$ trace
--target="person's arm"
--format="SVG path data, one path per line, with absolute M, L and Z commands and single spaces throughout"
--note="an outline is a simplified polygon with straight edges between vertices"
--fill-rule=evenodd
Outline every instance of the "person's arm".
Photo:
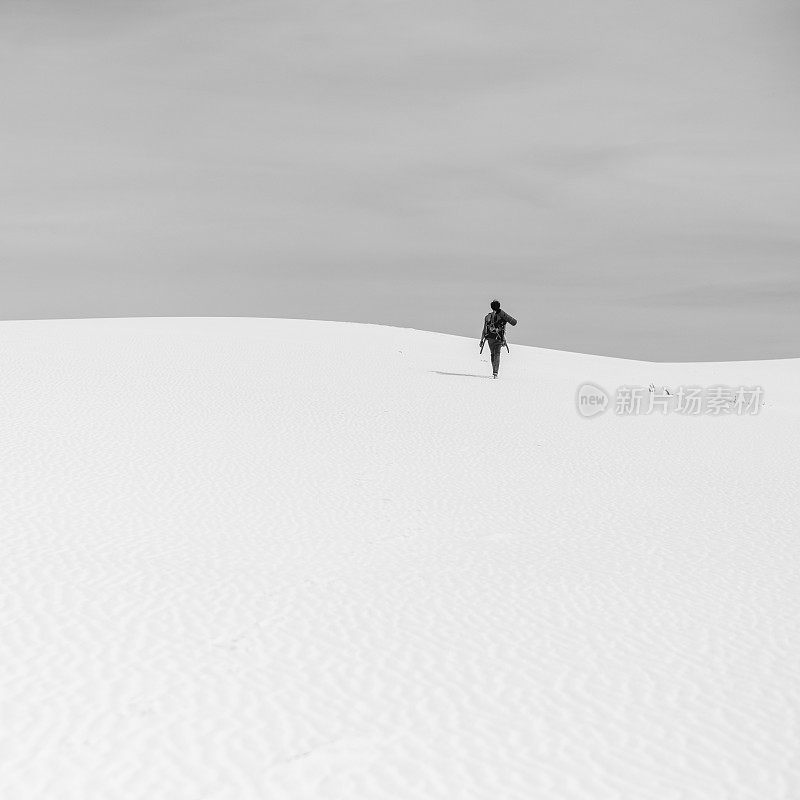
M 487 337 L 488 329 L 487 331 L 488 325 L 488 321 L 485 319 L 482 333 L 481 338 L 481 346 L 482 348 L 484 342 Z

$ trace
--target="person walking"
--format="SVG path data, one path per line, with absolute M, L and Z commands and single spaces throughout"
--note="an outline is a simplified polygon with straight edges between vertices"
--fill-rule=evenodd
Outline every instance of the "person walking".
M 497 300 L 493 300 L 490 305 L 492 310 L 485 318 L 479 351 L 483 351 L 484 344 L 488 341 L 490 349 L 494 380 L 498 377 L 500 358 L 500 351 L 504 345 L 508 351 L 508 346 L 505 339 L 505 329 L 507 323 L 515 327 L 518 321 L 501 309 L 501 303 Z

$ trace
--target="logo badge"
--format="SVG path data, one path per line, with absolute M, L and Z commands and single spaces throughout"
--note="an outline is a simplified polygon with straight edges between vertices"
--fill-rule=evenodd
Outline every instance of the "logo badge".
M 605 390 L 595 384 L 589 383 L 584 383 L 578 389 L 576 396 L 576 404 L 578 412 L 582 416 L 587 418 L 595 416 L 606 411 L 609 403 L 609 397 Z

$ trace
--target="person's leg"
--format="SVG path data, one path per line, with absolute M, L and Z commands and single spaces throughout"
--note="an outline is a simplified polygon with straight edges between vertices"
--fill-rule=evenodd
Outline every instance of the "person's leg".
M 493 372 L 496 376 L 499 371 L 500 356 L 501 344 L 499 340 L 495 340 L 490 342 L 491 359 Z

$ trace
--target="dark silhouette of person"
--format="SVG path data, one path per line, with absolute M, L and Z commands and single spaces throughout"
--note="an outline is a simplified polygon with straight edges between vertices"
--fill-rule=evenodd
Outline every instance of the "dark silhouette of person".
M 497 300 L 493 300 L 490 305 L 492 310 L 485 318 L 480 346 L 482 352 L 485 342 L 489 343 L 494 379 L 498 377 L 500 358 L 500 351 L 504 345 L 508 351 L 508 346 L 505 339 L 505 329 L 507 323 L 515 327 L 518 321 L 501 309 L 501 303 Z

